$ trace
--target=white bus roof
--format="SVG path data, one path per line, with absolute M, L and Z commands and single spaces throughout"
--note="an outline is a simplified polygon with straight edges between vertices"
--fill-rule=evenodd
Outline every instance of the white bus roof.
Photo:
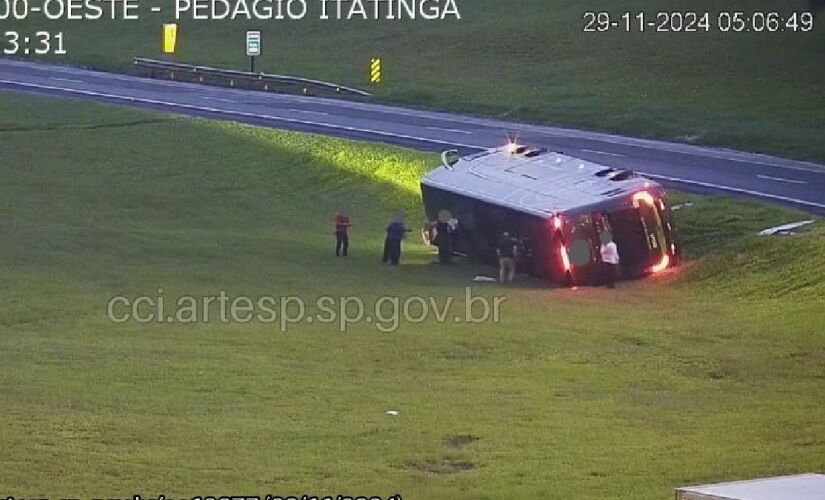
M 509 145 L 505 147 L 489 150 L 462 158 L 451 167 L 443 165 L 426 175 L 422 180 L 423 185 L 438 188 L 543 217 L 609 201 L 629 200 L 634 193 L 648 188 L 661 189 L 659 184 L 639 176 L 631 175 L 627 172 L 542 149 L 535 149 L 524 146 Z
M 802 474 L 798 475 L 717 484 L 682 488 L 677 489 L 677 499 L 682 500 L 825 500 L 825 475 L 817 474 Z

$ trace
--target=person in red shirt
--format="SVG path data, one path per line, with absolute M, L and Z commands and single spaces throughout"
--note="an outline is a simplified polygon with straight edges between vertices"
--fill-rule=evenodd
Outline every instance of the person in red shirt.
M 336 253 L 336 258 L 341 256 L 346 257 L 348 256 L 349 241 L 348 231 L 352 225 L 346 209 L 341 209 L 335 216 Z

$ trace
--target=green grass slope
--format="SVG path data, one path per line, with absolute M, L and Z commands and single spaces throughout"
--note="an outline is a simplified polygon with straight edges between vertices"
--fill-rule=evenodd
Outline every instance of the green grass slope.
M 377 55 L 383 58 L 385 83 L 373 89 L 381 99 L 402 103 L 620 132 L 638 135 L 722 145 L 756 151 L 825 160 L 825 146 L 822 139 L 825 111 L 825 62 L 821 56 L 825 35 L 820 18 L 815 33 L 582 33 L 584 11 L 636 12 L 721 10 L 753 12 L 805 10 L 807 2 L 795 0 L 779 4 L 766 0 L 625 1 L 618 3 L 604 0 L 583 4 L 558 0 L 524 0 L 514 3 L 495 0 L 459 0 L 463 20 L 453 22 L 317 21 L 317 8 L 301 22 L 182 22 L 178 60 L 238 69 L 249 68 L 243 49 L 244 30 L 252 28 L 263 31 L 264 51 L 257 68 L 267 72 L 304 75 L 367 88 L 369 60 Z M 129 71 L 132 56 L 159 57 L 161 25 L 173 16 L 172 2 L 163 0 L 164 14 L 143 14 L 140 21 L 83 23 L 3 22 L 9 29 L 66 31 L 66 63 Z
M 668 499 L 674 486 L 825 469 L 825 400 L 825 275 L 825 229 L 821 224 L 793 238 L 762 239 L 753 234 L 764 226 L 798 219 L 801 214 L 741 201 L 690 196 L 694 206 L 677 212 L 690 262 L 669 276 L 622 285 L 618 291 L 554 289 L 531 283 L 516 287 L 476 286 L 478 295 L 507 295 L 499 324 L 403 324 L 396 333 L 382 333 L 370 324 L 353 325 L 344 335 L 331 326 L 299 324 L 283 334 L 272 324 L 114 324 L 105 319 L 106 302 L 114 295 L 154 295 L 161 286 L 168 301 L 180 295 L 300 295 L 310 300 L 321 295 L 457 297 L 460 306 L 470 277 L 487 269 L 464 265 L 445 271 L 428 264 L 434 256 L 412 239 L 407 246 L 405 265 L 391 272 L 378 262 L 382 228 L 394 210 L 404 208 L 413 224 L 422 217 L 415 181 L 435 160 L 432 156 L 392 148 L 100 106 L 0 95 L 0 214 L 0 408 L 0 490 L 18 496 L 126 497 L 136 493 L 181 498 L 198 494 L 401 494 L 406 498 L 611 498 Z M 332 258 L 331 215 L 340 202 L 350 203 L 355 221 L 352 256 L 347 261 Z

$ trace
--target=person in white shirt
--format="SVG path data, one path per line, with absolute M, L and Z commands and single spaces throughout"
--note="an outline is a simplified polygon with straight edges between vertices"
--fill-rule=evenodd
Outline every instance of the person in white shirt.
M 601 236 L 602 244 L 600 249 L 601 259 L 603 264 L 606 284 L 608 288 L 614 288 L 618 273 L 619 257 L 617 246 L 613 240 L 612 235 L 608 232 L 604 232 Z

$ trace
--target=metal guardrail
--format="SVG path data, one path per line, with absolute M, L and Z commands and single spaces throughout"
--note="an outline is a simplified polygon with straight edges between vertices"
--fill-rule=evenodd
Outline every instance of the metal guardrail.
M 306 95 L 330 97 L 343 97 L 363 99 L 373 96 L 369 92 L 322 81 L 289 76 L 221 69 L 203 66 L 140 58 L 134 58 L 134 65 L 140 75 L 155 78 L 197 83 L 243 89 Z

